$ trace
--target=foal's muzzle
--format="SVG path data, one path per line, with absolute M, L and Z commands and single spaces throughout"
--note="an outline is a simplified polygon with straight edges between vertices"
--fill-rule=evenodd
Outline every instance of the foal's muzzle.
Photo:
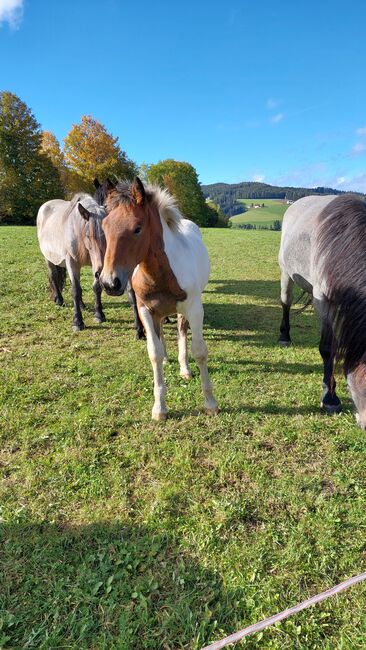
M 99 280 L 102 287 L 108 295 L 114 296 L 118 296 L 123 294 L 126 288 L 128 281 L 128 275 L 126 272 L 118 271 L 120 272 L 112 277 L 106 276 L 102 273 Z

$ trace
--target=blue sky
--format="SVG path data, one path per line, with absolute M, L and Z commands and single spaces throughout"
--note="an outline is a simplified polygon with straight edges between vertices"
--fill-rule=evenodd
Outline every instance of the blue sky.
M 118 136 L 122 147 L 136 162 L 153 162 L 170 157 L 191 162 L 196 167 L 202 183 L 262 180 L 271 183 L 308 186 L 327 185 L 340 188 L 366 191 L 366 86 L 365 82 L 366 42 L 365 34 L 366 4 L 363 0 L 344 1 L 232 0 L 186 0 L 182 2 L 151 0 L 0 0 L 0 88 L 15 92 L 30 106 L 43 128 L 54 132 L 60 141 L 83 114 L 90 114 L 105 124 L 109 131 Z

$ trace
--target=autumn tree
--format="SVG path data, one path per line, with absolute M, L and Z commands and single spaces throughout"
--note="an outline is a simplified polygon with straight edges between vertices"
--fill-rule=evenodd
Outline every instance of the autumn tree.
M 66 165 L 65 156 L 55 135 L 49 131 L 43 131 L 42 133 L 41 150 L 51 161 L 54 167 L 58 170 L 63 188 L 64 194 L 66 198 L 70 198 L 78 191 L 80 191 L 80 183 L 78 175 L 74 172 Z
M 15 222 L 34 223 L 39 206 L 51 197 L 63 197 L 63 191 L 59 174 L 49 158 L 41 150 L 41 136 L 40 127 L 31 111 L 23 101 L 12 92 L 0 92 L 0 219 Z
M 190 164 L 186 162 L 181 162 L 171 159 L 167 159 L 151 165 L 147 171 L 147 175 L 149 182 L 154 183 L 166 188 L 176 199 L 179 208 L 183 215 L 201 226 L 207 226 L 212 225 L 212 220 L 214 216 L 207 206 L 204 198 L 195 168 Z
M 76 174 L 79 182 L 79 188 L 89 192 L 93 192 L 93 181 L 95 177 L 103 179 L 108 176 L 114 178 L 133 178 L 136 172 L 136 166 L 121 149 L 118 143 L 118 138 L 113 136 L 106 130 L 105 126 L 90 116 L 83 116 L 80 124 L 74 125 L 64 141 L 64 154 L 66 163 L 69 169 Z

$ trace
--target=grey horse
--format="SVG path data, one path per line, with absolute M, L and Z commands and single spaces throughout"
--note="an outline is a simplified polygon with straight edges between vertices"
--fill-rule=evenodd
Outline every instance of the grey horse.
M 336 358 L 342 359 L 345 373 L 352 398 L 356 407 L 356 418 L 361 428 L 366 429 L 366 204 L 352 195 L 328 196 L 311 196 L 300 199 L 290 206 L 284 215 L 279 260 L 281 271 L 281 299 L 283 314 L 280 330 L 279 344 L 290 345 L 290 308 L 292 303 L 294 283 L 312 296 L 313 304 L 321 324 L 321 335 L 319 349 L 323 360 L 324 370 L 321 406 L 328 414 L 341 412 L 341 403 L 336 393 L 336 382 L 334 376 L 334 362 Z
M 101 300 L 102 289 L 99 280 L 99 276 L 102 270 L 106 244 L 101 224 L 105 214 L 105 209 L 101 206 L 88 194 L 78 194 L 70 201 L 66 201 L 57 199 L 48 201 L 40 207 L 37 217 L 37 232 L 40 248 L 46 260 L 49 273 L 50 290 L 56 304 L 61 306 L 63 302 L 62 291 L 66 277 L 66 269 L 71 281 L 74 310 L 73 329 L 77 331 L 85 328 L 82 313 L 83 304 L 82 299 L 82 291 L 80 283 L 80 269 L 84 266 L 91 266 L 94 278 L 93 287 L 95 298 L 95 307 L 94 318 L 99 322 L 105 321 Z

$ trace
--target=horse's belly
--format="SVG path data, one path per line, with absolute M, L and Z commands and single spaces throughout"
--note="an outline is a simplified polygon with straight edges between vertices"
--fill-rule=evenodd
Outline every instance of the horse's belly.
M 55 265 L 64 267 L 66 266 L 65 259 L 65 255 L 64 251 L 58 250 L 55 248 L 40 244 L 40 248 L 42 253 L 46 259 L 48 261 Z

